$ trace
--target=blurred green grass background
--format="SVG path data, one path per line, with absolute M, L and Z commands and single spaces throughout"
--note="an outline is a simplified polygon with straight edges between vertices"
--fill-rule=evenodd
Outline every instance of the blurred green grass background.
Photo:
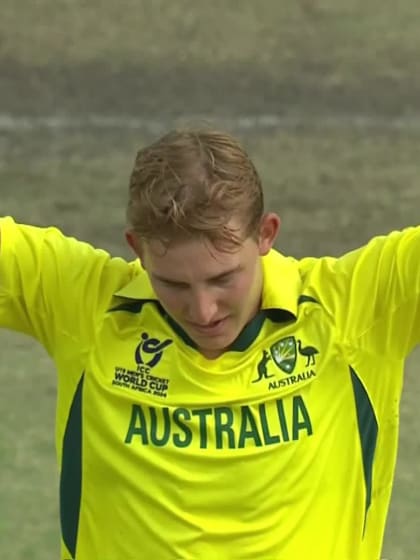
M 218 0 L 212 3 L 160 0 L 83 3 L 79 0 L 3 1 L 0 22 L 0 112 L 9 119 L 6 127 L 0 113 L 0 215 L 11 214 L 23 222 L 58 225 L 67 233 L 128 257 L 123 237 L 125 199 L 130 169 L 137 149 L 154 138 L 158 131 L 141 126 L 142 119 L 152 118 L 164 130 L 181 117 L 192 123 L 197 114 L 238 134 L 254 158 L 266 188 L 267 206 L 279 212 L 284 223 L 277 245 L 283 252 L 297 256 L 341 253 L 362 244 L 372 236 L 419 222 L 420 84 L 419 62 L 420 42 L 420 5 L 412 0 L 395 3 L 384 1 L 301 0 L 291 3 Z M 41 349 L 25 337 L 1 332 L 0 405 L 3 420 L 0 426 L 0 558 L 11 560 L 50 560 L 58 557 L 57 476 L 53 446 L 55 395 L 55 378 L 52 364 Z M 420 511 L 420 448 L 417 403 L 420 396 L 419 351 L 409 359 L 403 401 L 399 460 L 383 555 L 391 560 L 417 558 Z M 277 116 L 270 126 L 240 126 L 240 117 Z M 92 114 L 117 117 L 113 126 L 90 126 L 88 118 Z M 44 115 L 65 117 L 64 124 L 52 127 L 30 119 Z M 26 116 L 27 128 L 14 119 Z M 86 117 L 86 126 L 71 123 Z

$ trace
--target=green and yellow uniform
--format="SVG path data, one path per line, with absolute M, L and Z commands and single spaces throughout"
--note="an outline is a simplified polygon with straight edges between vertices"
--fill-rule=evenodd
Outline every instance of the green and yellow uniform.
M 399 405 L 405 357 L 420 340 L 420 226 L 373 239 L 367 246 L 339 258 L 290 259 L 273 250 L 263 259 L 264 285 L 261 311 L 222 357 L 211 361 L 201 356 L 184 332 L 166 315 L 138 261 L 128 263 L 61 234 L 58 230 L 21 226 L 8 218 L 1 220 L 0 295 L 0 325 L 32 335 L 48 350 L 58 370 L 57 450 L 60 473 L 62 560 L 136 560 L 141 559 L 178 560 L 371 560 L 379 558 L 396 459 Z

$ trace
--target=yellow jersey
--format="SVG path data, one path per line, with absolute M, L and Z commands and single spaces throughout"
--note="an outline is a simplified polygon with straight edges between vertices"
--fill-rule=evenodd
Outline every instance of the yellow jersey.
M 289 259 L 273 249 L 263 260 L 264 282 L 261 310 L 224 355 L 214 361 L 202 357 L 186 334 L 164 311 L 138 261 L 127 262 L 60 233 L 57 229 L 18 225 L 10 218 L 0 219 L 1 237 L 0 272 L 0 326 L 33 335 L 47 350 L 56 364 L 58 379 L 56 439 L 60 476 L 61 560 L 379 560 L 396 459 L 399 407 L 405 357 L 420 340 L 420 226 L 373 239 L 364 247 L 340 257 Z

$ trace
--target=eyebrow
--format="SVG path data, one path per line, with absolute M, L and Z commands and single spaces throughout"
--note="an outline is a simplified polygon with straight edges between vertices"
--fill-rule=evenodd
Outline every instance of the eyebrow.
M 240 264 L 235 267 L 227 270 L 205 279 L 206 282 L 210 282 L 219 280 L 232 274 L 239 271 L 242 267 Z M 159 275 L 152 272 L 152 276 L 156 279 L 163 282 L 176 285 L 186 285 L 189 283 L 178 280 L 176 280 Z

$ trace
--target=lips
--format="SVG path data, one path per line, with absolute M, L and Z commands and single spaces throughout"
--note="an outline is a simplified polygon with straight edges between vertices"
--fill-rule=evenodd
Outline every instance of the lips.
M 201 333 L 206 334 L 217 334 L 223 328 L 226 321 L 228 317 L 223 318 L 204 325 L 193 323 L 189 323 L 194 330 Z

